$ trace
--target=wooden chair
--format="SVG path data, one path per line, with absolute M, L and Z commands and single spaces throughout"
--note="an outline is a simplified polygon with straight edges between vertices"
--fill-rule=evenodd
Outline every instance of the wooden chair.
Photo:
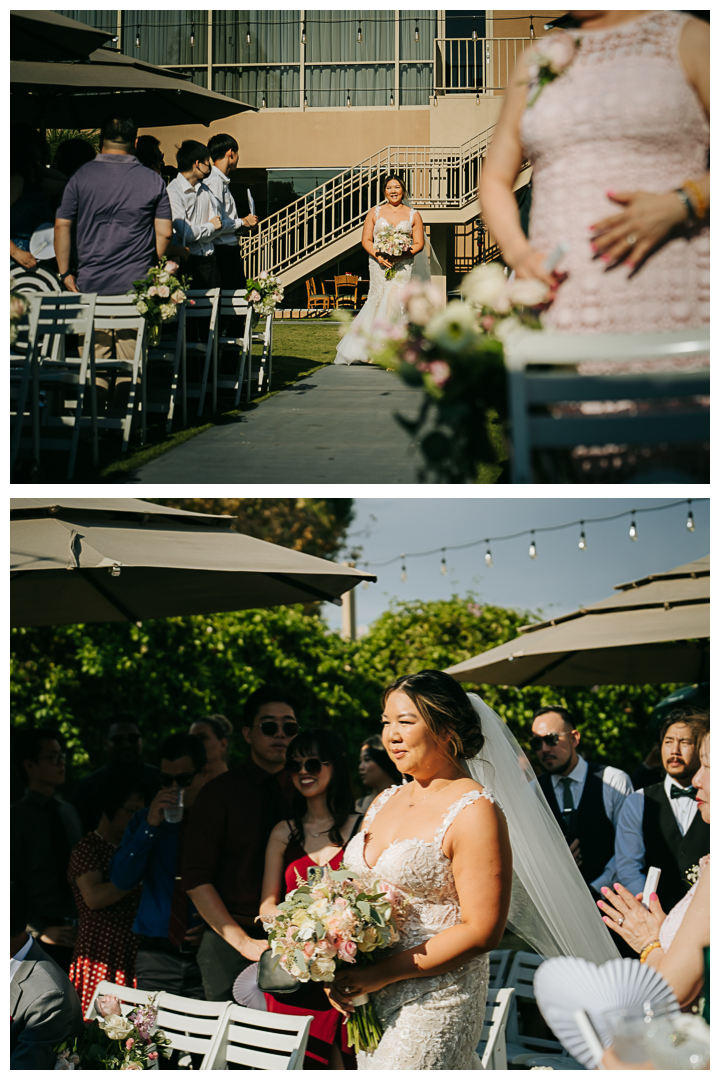
M 494 950 L 489 953 L 490 978 L 489 985 L 491 989 L 500 989 L 505 987 L 506 983 L 506 976 L 512 956 L 512 951 L 508 949 Z
M 266 316 L 261 316 L 257 329 L 252 332 L 252 343 L 262 343 L 262 352 L 259 363 L 257 381 L 257 395 L 270 391 L 272 378 L 272 343 L 274 314 Z M 247 399 L 250 400 L 253 362 L 252 347 L 248 354 L 248 370 Z
M 32 270 L 28 270 L 18 265 L 10 271 L 11 290 L 26 293 L 59 293 L 63 291 L 57 278 L 49 271 L 39 266 Z
M 172 1043 L 172 1049 L 203 1056 L 198 1068 L 205 1070 L 209 1068 L 209 1061 L 222 1026 L 226 1012 L 230 1007 L 230 1003 L 226 1001 L 217 1002 L 192 999 L 176 995 L 163 991 L 158 996 L 157 1003 L 158 1007 L 157 1028 L 165 1032 Z
M 120 375 L 128 375 L 130 379 L 130 389 L 124 417 L 118 418 L 107 416 L 98 418 L 98 426 L 105 428 L 120 428 L 122 432 L 121 452 L 127 452 L 131 428 L 137 406 L 141 416 L 141 444 L 146 442 L 147 392 L 143 361 L 145 349 L 146 320 L 138 313 L 134 300 L 127 295 L 99 296 L 96 301 L 94 324 L 95 330 L 133 330 L 136 334 L 133 360 L 114 359 L 94 360 L 95 372 L 115 379 Z M 137 403 L 137 390 L 140 389 L 141 401 Z
M 532 449 L 609 444 L 695 442 L 710 439 L 710 413 L 690 404 L 663 412 L 632 415 L 554 415 L 549 411 L 554 404 L 571 402 L 682 399 L 709 395 L 710 369 L 589 376 L 576 374 L 575 364 L 598 359 L 615 365 L 625 361 L 673 357 L 700 357 L 710 352 L 709 327 L 697 329 L 645 334 L 569 335 L 530 331 L 510 336 L 505 343 L 512 444 L 512 483 L 530 483 L 533 479 L 531 459 Z
M 217 288 L 205 290 L 188 290 L 186 294 L 187 300 L 193 300 L 194 304 L 185 303 L 181 306 L 185 311 L 184 332 L 182 346 L 183 402 L 183 425 L 187 425 L 187 397 L 198 397 L 198 411 L 197 416 L 201 418 L 207 390 L 207 385 L 213 359 L 216 355 L 215 337 L 217 330 L 217 321 L 221 290 Z M 187 342 L 188 323 L 199 318 L 208 320 L 208 336 L 205 342 Z M 187 384 L 187 360 L 188 354 L 200 357 L 203 363 L 200 384 Z
M 41 449 L 65 450 L 69 452 L 67 479 L 73 479 L 87 390 L 91 405 L 92 451 L 94 464 L 98 463 L 97 416 L 94 355 L 94 317 L 96 294 L 44 293 L 32 298 L 33 322 L 32 345 L 27 349 L 25 373 L 21 380 L 16 408 L 16 427 L 13 433 L 12 458 L 13 463 L 20 448 L 21 430 L 27 407 L 27 391 L 30 386 L 29 414 L 32 424 L 32 458 L 34 471 L 39 467 Z M 70 336 L 79 336 L 83 342 L 79 355 L 67 354 L 66 339 Z M 59 404 L 59 415 L 51 415 L 46 404 L 41 411 L 41 395 L 52 396 Z M 72 428 L 70 438 L 52 438 L 49 433 L 51 428 Z
M 252 308 L 247 301 L 247 289 L 237 290 L 223 290 L 221 294 L 219 316 L 219 331 L 216 337 L 217 346 L 213 369 L 213 411 L 217 410 L 217 388 L 234 390 L 235 394 L 234 407 L 239 405 L 246 364 L 252 353 Z M 239 349 L 234 379 L 226 378 L 222 379 L 218 377 L 218 368 L 223 346 L 232 346 Z M 223 333 L 225 320 L 236 320 L 244 317 L 243 331 L 241 335 Z M 248 378 L 248 398 L 249 396 L 249 376 Z
M 230 1004 L 223 1018 L 219 1033 L 205 1068 L 226 1070 L 229 1063 L 248 1069 L 273 1070 L 302 1070 L 312 1016 L 295 1016 L 258 1011 Z
M 512 997 L 514 992 L 512 988 L 489 989 L 485 1012 L 485 1018 L 481 1038 L 476 1051 L 481 1058 L 484 1069 L 507 1070 L 507 1059 L 505 1041 L 505 1034 Z
M 322 310 L 330 310 L 332 298 L 324 292 L 324 285 L 321 284 L 323 290 L 320 294 L 317 291 L 314 277 L 306 278 L 307 300 L 307 306 L 309 311 L 319 308 Z
M 338 308 L 342 307 L 357 308 L 357 302 L 359 275 L 343 274 L 334 276 L 335 286 L 335 306 Z

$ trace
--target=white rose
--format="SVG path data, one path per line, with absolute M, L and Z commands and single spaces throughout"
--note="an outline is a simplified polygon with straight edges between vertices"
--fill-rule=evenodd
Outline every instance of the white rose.
M 148 310 L 148 306 L 146 302 L 142 300 L 138 300 L 136 304 L 137 311 L 141 314 L 145 314 Z
M 169 320 L 175 317 L 176 311 L 175 303 L 160 304 L 160 313 L 163 320 Z
M 127 1038 L 133 1030 L 133 1025 L 129 1020 L 124 1017 L 113 1014 L 99 1021 L 99 1025 L 110 1039 L 119 1041 Z
M 522 335 L 528 331 L 518 319 L 511 317 L 497 322 L 494 329 L 494 333 L 497 338 L 505 344 L 516 334 Z
M 508 285 L 508 297 L 512 304 L 530 307 L 535 307 L 546 302 L 550 293 L 549 287 L 543 282 L 537 279 L 516 279 Z
M 560 74 L 567 68 L 574 58 L 575 50 L 575 44 L 571 36 L 561 30 L 551 35 L 548 41 L 542 42 L 539 48 L 540 60 L 546 64 L 554 74 Z
M 333 959 L 325 957 L 321 957 L 313 961 L 310 967 L 310 973 L 313 981 L 332 982 L 335 974 L 335 963 Z
M 478 334 L 477 316 L 469 305 L 460 301 L 454 300 L 449 303 L 444 311 L 438 313 L 432 318 L 425 328 L 425 335 L 429 340 L 434 342 L 442 349 L 452 353 L 460 352 L 470 346 Z
M 487 307 L 502 313 L 503 309 L 501 305 L 506 303 L 507 280 L 503 270 L 499 263 L 495 262 L 476 267 L 462 280 L 461 291 L 469 303 L 476 307 Z M 510 309 L 506 306 L 505 311 Z
M 156 281 L 161 284 L 165 284 L 169 279 L 169 273 L 165 272 L 159 273 L 156 278 Z
M 309 906 L 307 910 L 309 915 L 314 915 L 320 918 L 326 914 L 330 906 L 327 898 L 321 898 L 316 900 Z

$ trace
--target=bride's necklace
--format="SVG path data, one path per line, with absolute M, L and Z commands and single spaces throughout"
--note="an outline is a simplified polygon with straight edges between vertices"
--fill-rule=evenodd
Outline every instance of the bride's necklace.
M 416 805 L 440 791 L 445 790 L 449 786 L 455 782 L 455 780 L 451 780 L 441 788 L 436 789 L 427 795 L 420 799 L 413 801 L 409 802 L 408 808 L 412 808 Z M 414 786 L 417 781 L 413 781 Z M 461 777 L 457 777 L 456 780 L 460 778 Z

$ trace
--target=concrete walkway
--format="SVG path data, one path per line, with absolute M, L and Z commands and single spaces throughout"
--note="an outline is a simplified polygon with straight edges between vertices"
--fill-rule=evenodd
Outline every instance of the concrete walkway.
M 407 386 L 394 374 L 373 366 L 327 366 L 236 418 L 199 435 L 138 470 L 128 483 L 212 483 L 274 484 L 303 482 L 345 484 L 415 483 L 420 454 L 411 439 L 392 416 L 396 411 L 412 419 L 420 408 L 421 392 Z

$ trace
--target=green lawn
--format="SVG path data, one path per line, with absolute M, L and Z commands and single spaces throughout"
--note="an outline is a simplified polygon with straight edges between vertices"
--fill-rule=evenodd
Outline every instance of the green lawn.
M 89 439 L 82 439 L 73 483 L 120 482 L 153 459 L 213 426 L 228 422 L 239 413 L 258 404 L 326 364 L 333 362 L 338 341 L 338 326 L 325 321 L 279 321 L 273 327 L 273 393 L 255 397 L 251 403 L 242 402 L 237 410 L 233 408 L 229 392 L 219 398 L 219 411 L 213 415 L 206 406 L 201 422 L 193 425 L 192 410 L 196 405 L 196 398 L 188 402 L 188 428 L 175 430 L 169 436 L 165 434 L 164 423 L 149 423 L 147 441 L 144 447 L 139 446 L 137 434 L 133 434 L 128 454 L 120 455 L 120 434 L 117 430 L 100 435 L 100 468 L 92 468 Z M 41 471 L 34 481 L 60 483 L 65 482 L 66 455 L 46 452 L 41 455 Z M 15 481 L 29 480 L 29 476 L 23 474 L 21 465 Z M 261 346 L 255 345 L 254 352 L 256 359 L 261 353 Z

